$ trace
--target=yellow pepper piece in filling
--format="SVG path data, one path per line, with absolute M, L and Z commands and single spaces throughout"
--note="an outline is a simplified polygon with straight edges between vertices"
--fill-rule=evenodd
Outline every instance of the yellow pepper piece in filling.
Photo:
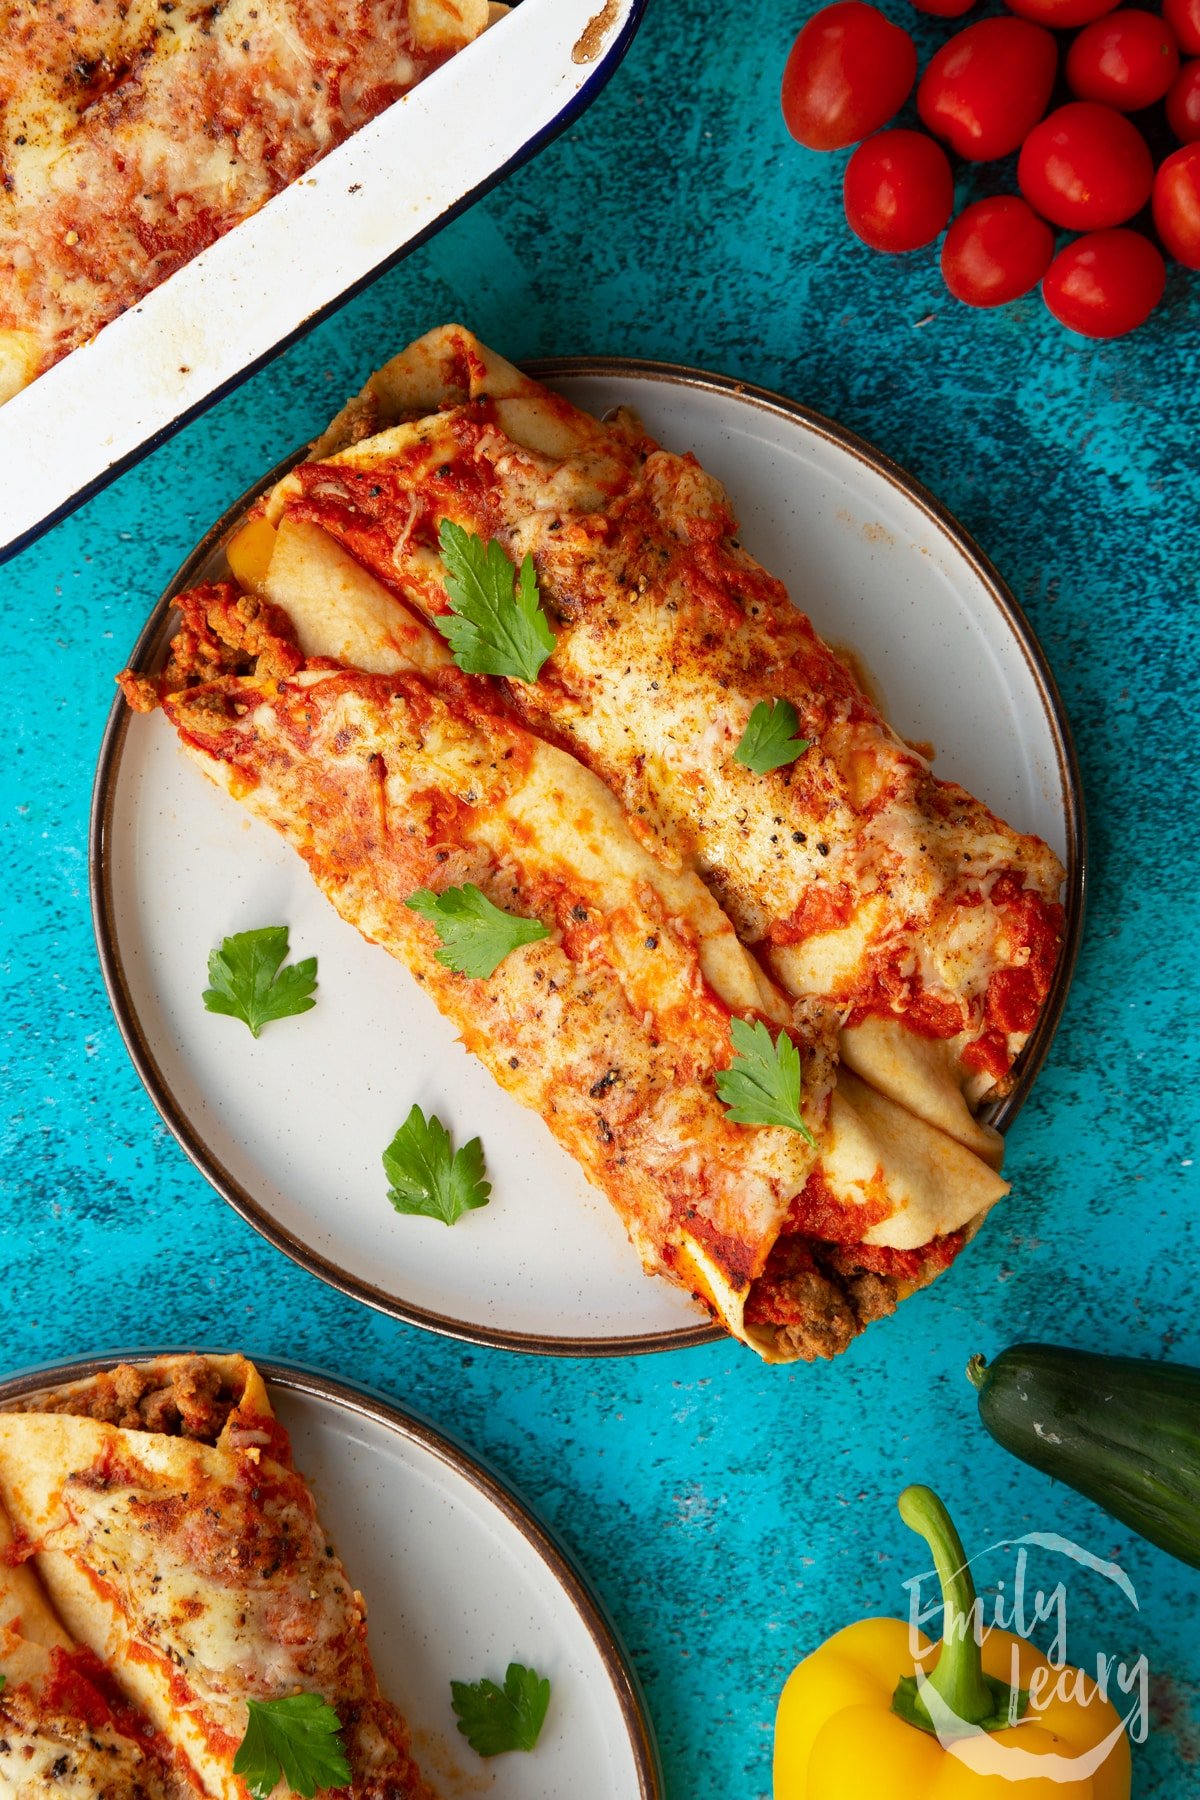
M 935 1734 L 891 1710 L 901 1678 L 915 1675 L 914 1649 L 906 1623 L 895 1619 L 874 1619 L 847 1626 L 796 1667 L 783 1689 L 776 1719 L 773 1800 L 1105 1800 L 1130 1800 L 1130 1748 L 1117 1709 L 1100 1695 L 1094 1682 L 1068 1667 L 1056 1669 L 1030 1643 L 995 1629 L 985 1633 L 981 1655 L 970 1634 L 950 1647 L 951 1660 L 971 1664 L 977 1679 L 981 1670 L 1005 1691 L 1012 1678 L 1015 1652 L 1018 1688 L 1027 1690 L 1039 1669 L 1037 1700 L 1017 1726 L 977 1730 L 947 1749 Z M 955 1552 L 943 1559 L 931 1535 L 948 1616 L 967 1615 L 975 1594 L 957 1536 L 946 1518 Z M 927 1657 L 928 1640 L 917 1634 L 923 1675 L 931 1676 L 948 1650 L 945 1642 Z M 1046 1772 L 1019 1765 L 1046 1758 Z M 961 1696 L 962 1685 L 948 1688 Z
M 255 515 L 241 525 L 226 545 L 226 558 L 230 572 L 241 585 L 256 593 L 261 593 L 277 535 L 274 527 L 263 517 Z

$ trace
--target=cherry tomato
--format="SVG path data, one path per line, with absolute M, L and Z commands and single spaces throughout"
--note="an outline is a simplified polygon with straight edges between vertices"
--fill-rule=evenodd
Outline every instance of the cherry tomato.
M 918 86 L 917 103 L 922 122 L 964 158 L 981 162 L 1014 152 L 1043 114 L 1051 93 L 1057 68 L 1057 47 L 1050 33 L 1021 19 L 987 18 L 957 33 L 934 54 Z
M 1021 198 L 1008 195 L 978 201 L 968 206 L 951 225 L 941 250 L 941 269 L 947 288 L 959 300 L 979 308 L 1003 305 L 1029 291 L 1044 275 L 1054 253 L 1054 233 Z
M 1148 200 L 1155 175 L 1149 149 L 1135 126 L 1121 114 L 1091 102 L 1071 102 L 1057 109 L 1031 131 L 1021 150 L 1018 165 L 1018 184 L 1029 203 L 1052 223 L 1071 229 L 1083 230 L 1112 227 L 1129 219 Z
M 1072 28 L 1087 24 L 1113 10 L 1120 0 L 1004 0 L 1011 11 L 1026 19 L 1056 29 Z
M 1161 299 L 1165 282 L 1165 267 L 1158 249 L 1146 238 L 1130 230 L 1102 230 L 1076 239 L 1055 257 L 1043 281 L 1043 299 L 1054 317 L 1069 328 L 1091 338 L 1104 339 L 1119 337 L 1141 325 Z
M 1180 49 L 1187 56 L 1200 55 L 1200 0 L 1163 0 L 1162 8 L 1163 16 L 1174 35 Z
M 946 154 L 935 141 L 919 131 L 899 129 L 880 133 L 859 146 L 851 156 L 845 172 L 843 189 L 846 217 L 855 234 L 873 249 L 889 252 L 908 252 L 930 243 L 945 227 L 953 206 L 953 178 Z
M 804 26 L 789 52 L 782 83 L 782 107 L 786 125 L 795 139 L 813 150 L 833 150 L 862 140 L 886 123 L 904 102 L 912 88 L 918 64 L 912 37 L 864 0 L 839 0 L 817 12 Z
M 968 12 L 977 0 L 910 0 L 917 10 L 925 14 L 947 18 L 958 18 Z
M 1154 179 L 1153 194 L 1153 214 L 1155 226 L 1166 250 L 1176 261 L 1191 269 L 1200 269 L 1200 143 L 1189 143 L 1169 156 L 1161 165 Z
M 1066 61 L 1066 80 L 1072 92 L 1081 99 L 1106 104 L 1122 112 L 1135 112 L 1163 98 L 1179 71 L 1180 57 L 1172 32 L 1158 16 L 1142 10 L 1119 10 L 1085 27 L 1072 42 Z
M 1182 143 L 1200 142 L 1200 59 L 1185 64 L 1167 95 L 1166 109 L 1168 122 L 1173 133 Z

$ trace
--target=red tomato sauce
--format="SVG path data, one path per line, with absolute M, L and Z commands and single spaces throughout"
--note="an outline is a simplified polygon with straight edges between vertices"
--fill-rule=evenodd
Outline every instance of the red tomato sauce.
M 858 1244 L 852 1253 L 855 1269 L 903 1280 L 914 1281 L 945 1269 L 954 1260 L 962 1246 L 964 1239 L 962 1231 L 933 1239 L 930 1243 L 913 1250 L 902 1250 L 886 1246 Z
M 858 1024 L 871 1015 L 902 1018 L 907 1027 L 919 1035 L 934 1038 L 945 1038 L 957 1035 L 966 1026 L 965 1009 L 958 1001 L 928 993 L 917 978 L 901 974 L 895 961 L 881 959 L 873 964 L 868 980 L 860 990 L 847 1020 L 849 1027 Z M 902 949 L 896 958 L 908 954 Z
M 793 1199 L 781 1230 L 781 1236 L 801 1235 L 812 1240 L 844 1244 L 859 1244 L 866 1230 L 890 1216 L 892 1209 L 885 1199 L 868 1200 L 861 1204 L 848 1204 L 837 1198 L 820 1167 L 811 1172 L 802 1192 Z
M 122 1693 L 110 1672 L 93 1652 L 81 1646 L 69 1651 L 56 1647 L 50 1652 L 51 1670 L 44 1697 L 46 1707 L 83 1720 L 92 1729 L 108 1726 L 137 1743 L 149 1754 L 166 1761 L 157 1732 Z
M 769 941 L 778 945 L 794 944 L 811 937 L 843 928 L 853 915 L 855 899 L 852 889 L 844 882 L 831 887 L 814 883 L 806 887 L 799 902 L 788 917 L 772 922 L 767 934 Z

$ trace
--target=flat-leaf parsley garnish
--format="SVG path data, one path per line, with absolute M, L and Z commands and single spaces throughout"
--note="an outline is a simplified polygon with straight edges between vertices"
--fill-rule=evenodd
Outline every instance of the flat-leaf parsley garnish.
M 495 906 L 478 887 L 471 883 L 446 889 L 439 895 L 428 889 L 417 890 L 405 903 L 429 921 L 437 931 L 443 947 L 434 953 L 437 961 L 459 974 L 487 979 L 514 949 L 550 936 L 548 928 L 535 919 L 508 914 Z
M 738 1124 L 779 1126 L 797 1130 L 815 1149 L 816 1143 L 801 1114 L 801 1066 L 798 1050 L 785 1030 L 774 1041 L 762 1021 L 747 1022 L 735 1017 L 731 1023 L 731 1035 L 735 1053 L 731 1066 L 716 1073 L 716 1089 L 730 1120 Z
M 811 747 L 812 741 L 798 736 L 798 715 L 789 700 L 778 699 L 756 703 L 742 737 L 734 753 L 734 759 L 756 774 L 763 774 L 792 763 Z
M 533 558 L 527 553 L 518 570 L 497 541 L 486 541 L 446 518 L 440 524 L 439 538 L 451 614 L 436 616 L 433 622 L 447 639 L 454 661 L 463 672 L 508 676 L 532 683 L 557 642 L 540 604 Z
M 550 1681 L 515 1661 L 508 1664 L 503 1687 L 486 1678 L 474 1683 L 451 1682 L 452 1706 L 458 1720 L 458 1729 L 480 1756 L 489 1757 L 515 1750 L 532 1751 L 536 1745 L 546 1714 L 550 1696 Z
M 257 1040 L 266 1022 L 306 1012 L 316 1004 L 312 996 L 317 984 L 317 960 L 314 956 L 281 968 L 289 952 L 289 934 L 287 926 L 271 926 L 230 935 L 208 957 L 208 978 L 211 985 L 201 996 L 208 1011 L 241 1019 Z
M 388 1198 L 398 1213 L 436 1218 L 450 1227 L 466 1212 L 485 1206 L 492 1190 L 484 1175 L 485 1164 L 480 1140 L 475 1138 L 455 1151 L 448 1132 L 436 1115 L 428 1118 L 416 1104 L 382 1156 L 383 1166 L 390 1183 Z
M 247 1730 L 233 1762 L 233 1773 L 243 1778 L 254 1800 L 267 1800 L 282 1777 L 294 1794 L 310 1800 L 319 1788 L 341 1788 L 353 1778 L 340 1736 L 341 1728 L 337 1713 L 318 1694 L 300 1693 L 265 1702 L 249 1701 Z

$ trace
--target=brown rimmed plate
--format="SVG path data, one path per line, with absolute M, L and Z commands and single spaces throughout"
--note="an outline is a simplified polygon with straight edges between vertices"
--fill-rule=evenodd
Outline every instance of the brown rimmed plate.
M 423 1770 L 443 1792 L 486 1786 L 492 1800 L 662 1800 L 662 1777 L 641 1691 L 611 1623 L 568 1556 L 499 1478 L 431 1426 L 379 1396 L 316 1372 L 259 1361 L 278 1414 L 292 1436 L 297 1465 L 311 1484 L 323 1522 L 369 1607 L 371 1649 L 382 1686 L 408 1717 Z M 450 1703 L 450 1680 L 502 1679 L 508 1662 L 515 1659 L 551 1678 L 551 1705 L 536 1751 L 482 1762 L 459 1735 Z M 146 1349 L 28 1371 L 0 1383 L 0 1406 L 127 1361 L 164 1353 Z
M 614 1215 L 538 1121 L 498 1090 L 404 970 L 337 920 L 290 849 L 248 821 L 187 762 L 162 717 L 133 717 L 117 702 L 102 747 L 93 802 L 91 872 L 96 936 L 114 1010 L 137 1069 L 165 1121 L 214 1187 L 273 1243 L 331 1284 L 395 1316 L 471 1341 L 545 1353 L 600 1354 L 680 1348 L 718 1335 L 681 1293 L 644 1277 Z M 1010 1095 L 992 1114 L 1001 1130 L 1011 1125 L 1045 1057 L 1065 1000 L 1084 914 L 1084 820 L 1077 765 L 1060 697 L 1032 629 L 1006 586 L 961 527 L 917 482 L 860 439 L 802 406 L 741 382 L 669 365 L 583 358 L 533 369 L 592 412 L 632 404 L 659 440 L 694 452 L 729 488 L 747 547 L 784 580 L 827 638 L 853 647 L 875 678 L 891 720 L 905 736 L 935 744 L 938 771 L 959 780 L 1019 828 L 1045 836 L 1067 864 L 1068 939 L 1055 988 Z M 397 1217 L 387 1203 L 379 1156 L 414 1101 L 439 1113 L 457 1138 L 483 1137 L 494 1200 L 449 1231 L 435 1222 Z M 228 932 L 287 922 L 294 954 L 319 956 L 321 1001 L 311 1013 L 268 1029 L 260 1040 L 201 1008 L 208 953 Z M 153 612 L 130 661 L 149 670 L 166 651 L 174 594 L 223 572 L 222 542 L 254 494 L 247 494 L 195 549 Z

